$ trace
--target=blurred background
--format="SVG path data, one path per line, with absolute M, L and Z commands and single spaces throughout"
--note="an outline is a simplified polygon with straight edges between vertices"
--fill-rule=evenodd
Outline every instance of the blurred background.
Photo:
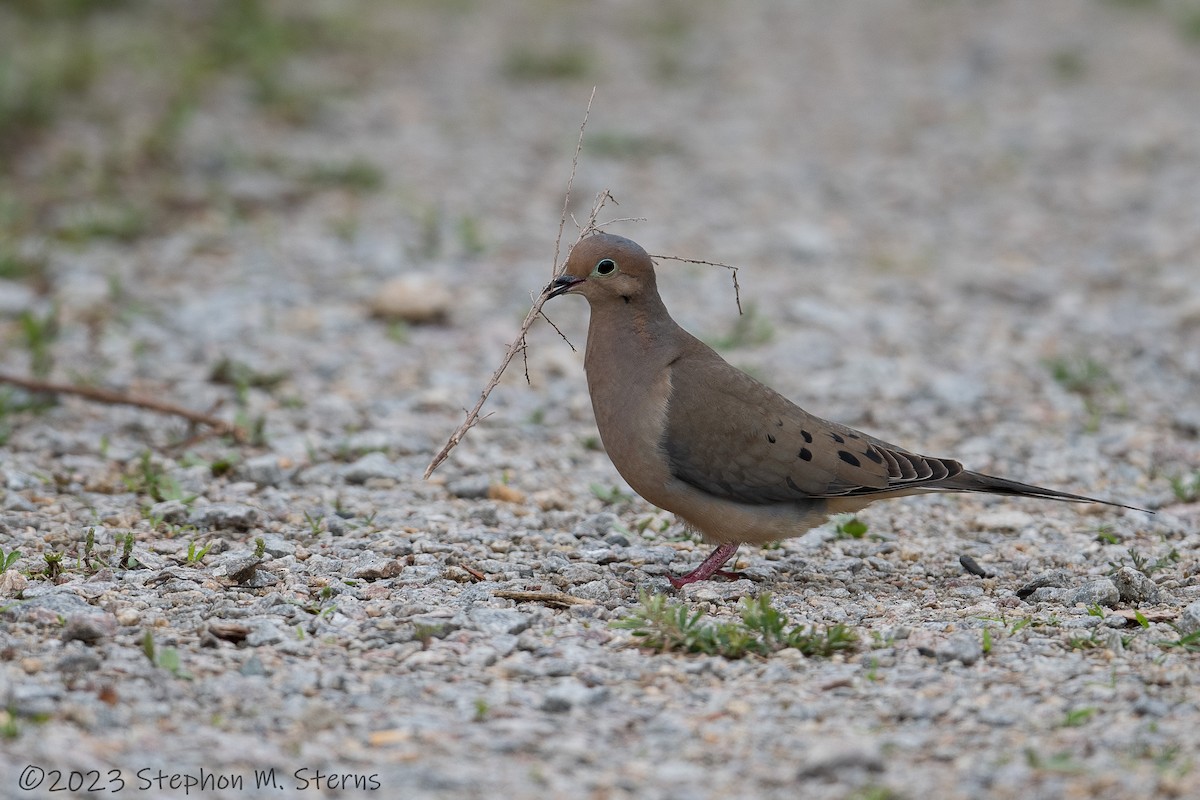
M 1082 584 L 1129 563 L 1196 610 L 1200 454 L 1200 0 L 0 0 L 0 561 L 16 562 L 0 592 L 42 594 L 44 606 L 0 600 L 11 645 L 0 648 L 1 737 L 0 784 L 17 765 L 234 768 L 391 762 L 383 785 L 396 796 L 794 796 L 797 779 L 816 797 L 1195 796 L 1194 634 L 1174 627 L 1176 609 L 1124 629 L 1062 588 L 1059 601 L 1023 606 L 1009 591 L 1046 569 Z M 664 659 L 617 646 L 605 623 L 707 549 L 623 484 L 597 440 L 580 354 L 540 322 L 470 434 L 429 482 L 420 475 L 487 381 L 551 270 L 572 159 L 592 88 L 596 90 L 568 210 L 582 221 L 601 190 L 617 198 L 599 217 L 652 252 L 739 265 L 741 316 L 726 269 L 659 259 L 659 288 L 674 317 L 724 356 L 816 413 L 986 472 L 1158 509 L 1158 515 L 947 495 L 878 505 L 863 513 L 856 535 L 830 527 L 768 549 L 742 548 L 748 570 L 800 620 L 856 626 L 865 649 L 847 661 Z M 138 393 L 234 421 L 246 437 L 201 436 L 177 416 L 17 388 L 7 374 Z M 596 599 L 568 610 L 496 608 L 495 581 Z M 567 296 L 545 309 L 580 351 L 588 323 L 584 301 Z M 961 672 L 921 633 L 969 638 Z M 981 588 L 959 566 L 965 548 L 999 575 Z M 524 621 L 459 629 L 475 607 Z M 701 602 L 731 609 L 738 583 L 712 584 Z M 266 552 L 267 589 L 213 582 L 255 572 Z M 551 705 L 547 686 L 587 679 Z M 561 254 L 577 236 L 568 217 Z
M 1108 387 L 1137 385 L 1148 370 L 1169 383 L 1154 395 L 1179 393 L 1196 374 L 1196 255 L 1200 232 L 1200 4 L 1189 0 L 773 2 L 317 1 L 7 0 L 0 8 L 0 361 L 6 370 L 124 386 L 171 384 L 206 406 L 223 396 L 221 364 L 244 366 L 238 400 L 253 417 L 340 395 L 359 413 L 378 379 L 449 422 L 497 361 L 530 297 L 549 277 L 563 194 L 591 88 L 597 91 L 570 208 L 581 219 L 602 188 L 620 201 L 601 216 L 645 218 L 612 228 L 642 241 L 650 251 L 739 264 L 747 315 L 737 319 L 725 271 L 692 265 L 664 267 L 664 295 L 680 321 L 770 376 L 786 393 L 816 396 L 827 413 L 868 424 L 881 410 L 836 387 L 861 380 L 910 404 L 932 380 L 939 410 L 966 414 L 980 399 L 973 382 L 1006 391 L 1005 354 L 1036 384 L 1052 379 L 1092 423 L 1138 400 Z M 535 332 L 536 366 L 577 372 L 576 360 L 543 326 Z M 563 300 L 555 315 L 579 346 L 586 321 L 581 308 Z M 568 398 L 500 394 L 531 416 Z M 920 362 L 958 338 L 940 379 Z M 1171 425 L 1193 426 L 1195 414 L 1168 402 Z

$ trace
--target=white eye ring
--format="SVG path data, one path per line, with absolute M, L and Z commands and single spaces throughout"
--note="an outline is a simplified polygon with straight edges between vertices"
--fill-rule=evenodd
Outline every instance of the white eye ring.
M 594 271 L 597 275 L 606 276 L 611 274 L 616 271 L 617 267 L 616 262 L 609 258 L 606 258 L 599 261 L 595 266 Z

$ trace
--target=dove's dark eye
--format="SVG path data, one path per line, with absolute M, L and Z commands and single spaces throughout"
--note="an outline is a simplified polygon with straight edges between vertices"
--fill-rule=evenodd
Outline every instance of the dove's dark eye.
M 615 272 L 617 268 L 616 262 L 611 259 L 606 258 L 599 261 L 596 265 L 594 269 L 595 274 L 602 276 L 606 276 Z

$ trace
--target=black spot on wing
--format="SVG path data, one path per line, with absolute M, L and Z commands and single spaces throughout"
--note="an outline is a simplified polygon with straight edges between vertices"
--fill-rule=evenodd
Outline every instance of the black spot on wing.
M 852 466 L 857 467 L 861 466 L 860 462 L 856 456 L 849 452 L 843 450 L 839 450 L 838 453 L 839 458 L 846 463 Z
M 771 434 L 767 434 L 767 440 L 772 444 L 776 443 L 776 438 Z
M 835 442 L 840 444 L 845 442 L 845 439 L 840 435 L 836 433 L 831 433 L 830 435 Z
M 798 457 L 805 461 L 812 461 L 813 455 L 808 448 L 802 448 L 799 452 Z
M 801 430 L 801 433 L 806 443 L 812 444 L 813 440 L 812 434 L 805 430 Z

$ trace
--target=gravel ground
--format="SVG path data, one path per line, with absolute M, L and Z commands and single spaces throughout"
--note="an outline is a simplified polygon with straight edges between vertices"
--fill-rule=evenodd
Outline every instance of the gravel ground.
M 268 125 L 233 90 L 187 121 L 180 181 L 217 185 L 239 213 L 205 210 L 133 243 L 47 244 L 50 284 L 0 283 L 0 370 L 29 371 L 16 315 L 59 308 L 53 377 L 128 389 L 263 426 L 254 443 L 199 438 L 173 417 L 67 397 L 42 412 L 9 411 L 0 452 L 0 544 L 22 554 L 0 586 L 1 797 L 49 796 L 54 773 L 95 770 L 95 796 L 186 796 L 1019 798 L 1200 797 L 1197 654 L 1169 644 L 1200 628 L 1200 484 L 1188 486 L 1200 462 L 1200 46 L 1187 32 L 1196 7 L 1162 2 L 778 3 L 403 4 L 377 10 L 379 29 L 407 42 L 310 125 Z M 598 87 L 571 207 L 581 215 L 604 187 L 620 201 L 613 229 L 660 253 L 737 263 L 745 314 L 739 321 L 727 272 L 663 261 L 659 288 L 678 321 L 811 411 L 988 472 L 1155 509 L 1158 513 L 954 495 L 896 501 L 867 510 L 867 536 L 847 539 L 830 524 L 773 548 L 741 552 L 742 581 L 693 585 L 674 597 L 718 619 L 736 618 L 738 600 L 766 593 L 794 622 L 851 627 L 858 648 L 823 659 L 788 650 L 744 659 L 642 651 L 611 625 L 708 552 L 671 518 L 632 496 L 597 445 L 581 360 L 544 324 L 530 338 L 527 386 L 518 361 L 488 404 L 489 415 L 428 482 L 420 474 L 487 380 L 549 268 L 579 121 L 593 83 Z M 382 192 L 306 192 L 251 158 L 212 173 L 231 143 L 253 157 L 365 159 L 383 171 Z M 586 305 L 570 298 L 550 305 L 552 319 L 582 348 Z M 158 774 L 243 780 L 222 790 L 156 782 Z M 44 554 L 63 554 L 59 575 L 46 576 Z M 963 570 L 969 554 L 989 575 Z

